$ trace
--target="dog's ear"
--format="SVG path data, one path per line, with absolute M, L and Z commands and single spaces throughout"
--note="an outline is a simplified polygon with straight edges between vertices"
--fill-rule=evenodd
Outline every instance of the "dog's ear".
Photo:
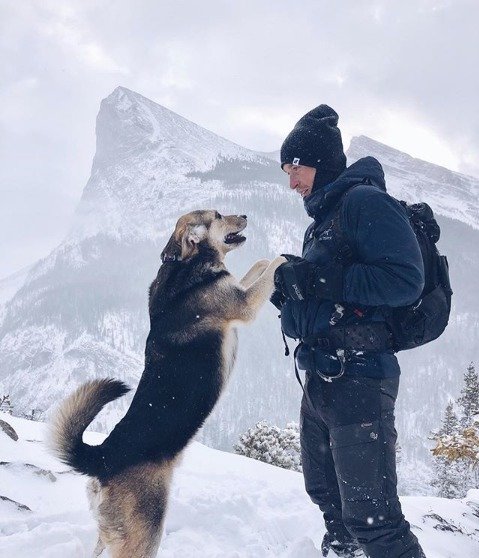
M 175 230 L 161 254 L 161 258 L 162 262 L 173 261 L 178 261 L 185 260 L 193 256 L 197 251 L 197 245 L 205 238 L 207 229 L 204 225 L 189 225 L 179 230 Z
M 181 243 L 177 241 L 176 234 L 176 230 L 171 236 L 168 242 L 163 250 L 161 254 L 161 259 L 163 263 L 170 261 L 177 261 L 181 259 Z
M 184 260 L 190 258 L 197 253 L 198 249 L 198 244 L 205 238 L 207 230 L 205 225 L 188 225 L 185 230 L 181 238 L 181 259 Z

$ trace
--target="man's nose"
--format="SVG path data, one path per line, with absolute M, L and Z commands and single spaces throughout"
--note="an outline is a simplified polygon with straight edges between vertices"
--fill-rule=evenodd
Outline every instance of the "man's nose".
M 289 180 L 290 188 L 294 190 L 297 186 L 298 186 L 299 182 L 298 178 L 292 175 L 290 175 Z

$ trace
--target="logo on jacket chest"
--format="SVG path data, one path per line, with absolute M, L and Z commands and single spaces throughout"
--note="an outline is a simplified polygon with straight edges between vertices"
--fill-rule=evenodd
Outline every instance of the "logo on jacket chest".
M 307 254 L 309 255 L 308 259 L 319 264 L 323 264 L 330 260 L 333 256 L 335 252 L 334 232 L 331 224 L 327 228 L 320 231 L 313 231 L 309 233 L 303 251 L 303 258 Z
M 322 231 L 321 232 L 316 238 L 317 241 L 329 241 L 333 239 L 333 227 L 331 226 L 326 229 Z

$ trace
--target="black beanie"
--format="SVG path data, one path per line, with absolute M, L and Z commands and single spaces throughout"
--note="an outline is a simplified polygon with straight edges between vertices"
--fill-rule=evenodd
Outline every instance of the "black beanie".
M 305 114 L 297 123 L 285 140 L 281 148 L 281 167 L 286 164 L 303 165 L 315 168 L 320 172 L 324 172 L 330 175 L 338 176 L 346 167 L 346 157 L 344 153 L 340 131 L 337 126 L 338 120 L 338 114 L 328 105 L 322 104 Z

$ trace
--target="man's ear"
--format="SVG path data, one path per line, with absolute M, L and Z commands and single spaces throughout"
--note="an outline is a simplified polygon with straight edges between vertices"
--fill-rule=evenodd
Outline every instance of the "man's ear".
M 182 236 L 181 243 L 181 259 L 184 260 L 190 258 L 197 253 L 198 249 L 198 244 L 205 238 L 207 230 L 205 225 L 188 225 L 185 230 Z

